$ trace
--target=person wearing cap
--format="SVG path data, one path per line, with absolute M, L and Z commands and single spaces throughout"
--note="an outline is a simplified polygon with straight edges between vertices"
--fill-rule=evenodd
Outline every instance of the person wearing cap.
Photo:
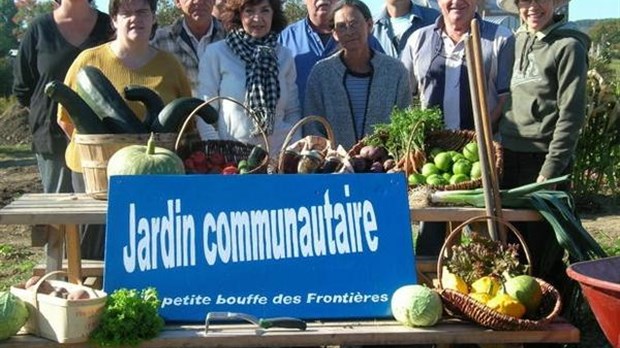
M 478 6 L 482 0 L 438 0 L 441 14 L 434 23 L 415 31 L 407 41 L 400 58 L 409 72 L 414 94 L 419 96 L 422 108 L 438 107 L 442 112 L 446 130 L 474 130 L 474 120 L 465 53 L 465 39 L 470 33 L 471 21 L 476 17 L 480 28 L 480 44 L 485 78 L 487 106 L 491 123 L 495 126 L 503 111 L 503 106 L 508 97 L 514 53 L 514 38 L 511 31 L 506 27 L 482 20 L 477 13 Z M 418 255 L 437 256 L 444 241 L 445 223 L 431 223 L 421 223 L 420 233 L 416 243 L 416 251 Z
M 585 120 L 589 38 L 569 23 L 557 10 L 567 4 L 568 0 L 498 0 L 498 5 L 506 11 L 519 14 L 522 24 L 516 33 L 516 44 L 515 61 L 510 88 L 511 98 L 508 102 L 506 116 L 500 120 L 499 129 L 504 150 L 503 154 L 504 166 L 502 188 L 511 188 L 534 182 L 541 182 L 571 172 L 574 152 L 580 132 Z M 554 233 L 546 223 L 531 223 L 519 227 L 531 251 L 534 274 L 548 281 L 559 289 L 566 289 L 565 266 L 562 260 L 564 251 L 557 242 Z
M 438 11 L 432 8 L 418 5 L 411 0 L 385 0 L 385 6 L 374 18 L 374 23 L 372 31 L 373 36 L 377 38 L 386 54 L 396 58 L 398 58 L 408 39 L 415 30 L 433 23 L 439 15 Z

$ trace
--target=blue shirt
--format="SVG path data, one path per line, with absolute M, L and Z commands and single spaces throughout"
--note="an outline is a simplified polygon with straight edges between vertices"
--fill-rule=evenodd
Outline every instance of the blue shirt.
M 297 83 L 300 105 L 304 105 L 304 99 L 307 80 L 311 70 L 315 63 L 322 59 L 327 57 L 334 53 L 340 48 L 337 42 L 331 37 L 325 45 L 321 41 L 319 34 L 312 29 L 307 17 L 291 24 L 280 33 L 279 41 L 283 46 L 288 48 L 292 52 L 295 62 L 297 76 L 296 83 Z M 383 53 L 384 51 L 379 42 L 373 36 L 369 36 L 369 44 L 370 48 Z
M 390 22 L 390 17 L 385 8 L 374 18 L 374 23 L 372 33 L 375 38 L 379 41 L 385 53 L 393 57 L 398 58 L 406 43 L 411 34 L 416 30 L 422 27 L 433 24 L 439 15 L 438 11 L 434 9 L 417 5 L 411 2 L 410 10 L 408 15 L 410 19 L 410 26 L 399 38 L 394 32 Z

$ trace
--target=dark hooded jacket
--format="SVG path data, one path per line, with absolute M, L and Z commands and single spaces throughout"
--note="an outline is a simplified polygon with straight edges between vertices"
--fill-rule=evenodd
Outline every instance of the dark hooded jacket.
M 544 30 L 536 33 L 530 32 L 523 26 L 516 32 L 515 59 L 511 83 L 511 100 L 508 111 L 500 123 L 500 132 L 504 147 L 514 152 L 535 152 L 547 154 L 539 175 L 549 178 L 558 176 L 565 171 L 572 159 L 580 131 L 585 121 L 587 72 L 588 68 L 588 52 L 590 45 L 590 40 L 587 35 L 577 30 L 574 26 L 558 17 L 554 23 Z

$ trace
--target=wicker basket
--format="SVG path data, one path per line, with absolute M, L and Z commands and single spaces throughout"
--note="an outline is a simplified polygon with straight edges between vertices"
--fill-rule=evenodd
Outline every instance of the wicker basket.
M 278 161 L 277 172 L 281 174 L 292 173 L 285 170 L 285 161 L 290 160 L 289 155 L 291 150 L 297 153 L 301 152 L 303 150 L 317 150 L 325 157 L 328 151 L 336 149 L 335 137 L 333 129 L 328 121 L 324 117 L 311 115 L 303 118 L 296 122 L 286 136 L 278 157 Z M 292 139 L 300 128 L 310 122 L 318 122 L 323 126 L 326 132 L 327 138 L 319 136 L 311 135 L 305 137 L 291 144 Z
M 440 253 L 437 265 L 437 274 L 439 285 L 438 291 L 441 297 L 447 312 L 452 316 L 469 320 L 486 327 L 497 330 L 537 330 L 542 328 L 553 320 L 560 312 L 562 305 L 560 294 L 553 286 L 541 279 L 535 278 L 540 285 L 543 294 L 541 303 L 536 313 L 530 319 L 520 319 L 502 314 L 491 309 L 484 304 L 477 301 L 467 295 L 451 289 L 444 289 L 441 281 L 443 269 L 443 261 L 449 256 L 451 247 L 467 225 L 484 220 L 492 220 L 505 226 L 515 235 L 522 245 L 527 261 L 531 266 L 531 257 L 524 239 L 515 227 L 508 222 L 498 218 L 489 216 L 480 216 L 469 219 L 454 229 L 446 239 Z
M 86 193 L 96 199 L 107 200 L 108 187 L 107 164 L 112 155 L 122 148 L 131 145 L 146 145 L 151 134 L 75 134 L 75 141 L 80 158 Z M 156 146 L 162 147 L 170 150 L 174 150 L 175 141 L 178 135 L 174 133 L 153 134 Z
M 231 140 L 200 140 L 196 134 L 190 135 L 184 135 L 189 125 L 192 118 L 197 115 L 198 111 L 209 104 L 219 100 L 227 100 L 239 105 L 245 110 L 248 117 L 255 120 L 253 113 L 238 101 L 228 97 L 215 97 L 206 101 L 194 109 L 184 122 L 176 139 L 173 150 L 184 160 L 192 153 L 199 150 L 204 151 L 208 159 L 213 153 L 219 153 L 223 155 L 225 163 L 238 163 L 242 160 L 247 160 L 251 152 L 256 145 L 244 143 L 239 141 Z M 247 174 L 262 174 L 267 173 L 269 162 L 269 156 L 266 156 L 263 160 L 260 165 L 247 172 Z M 265 151 L 269 154 L 269 143 L 263 128 L 259 127 Z

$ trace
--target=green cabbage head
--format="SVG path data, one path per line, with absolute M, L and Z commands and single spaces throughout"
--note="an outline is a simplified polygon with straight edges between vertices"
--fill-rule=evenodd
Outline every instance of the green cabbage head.
M 415 284 L 416 285 L 406 285 L 401 287 L 395 291 L 391 298 L 391 308 L 392 314 L 397 321 L 406 326 L 414 327 L 415 326 L 421 327 L 434 325 L 441 319 L 443 308 L 441 299 L 437 292 L 424 286 Z
M 7 291 L 0 292 L 0 341 L 7 339 L 12 336 L 15 335 L 26 322 L 28 318 L 29 314 L 28 310 L 24 302 L 18 297 Z

